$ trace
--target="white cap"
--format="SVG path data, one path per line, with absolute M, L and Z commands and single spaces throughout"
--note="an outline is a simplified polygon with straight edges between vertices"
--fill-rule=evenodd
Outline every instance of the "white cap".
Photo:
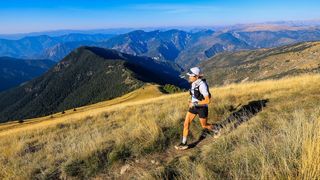
M 190 69 L 189 70 L 187 74 L 187 75 L 192 76 L 201 76 L 201 74 L 202 76 L 201 71 L 199 67 L 194 67 Z

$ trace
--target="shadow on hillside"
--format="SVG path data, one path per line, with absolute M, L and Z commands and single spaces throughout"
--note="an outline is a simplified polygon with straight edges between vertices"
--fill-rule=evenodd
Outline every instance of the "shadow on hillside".
M 263 99 L 265 100 L 260 100 L 252 101 L 247 104 L 242 106 L 238 111 L 234 112 L 225 119 L 219 123 L 214 125 L 216 126 L 216 128 L 220 130 L 224 128 L 229 125 L 234 126 L 232 127 L 236 128 L 241 124 L 247 121 L 253 117 L 258 113 L 263 110 L 264 106 L 265 108 L 266 106 L 269 101 L 268 99 Z M 205 129 L 200 136 L 197 141 L 189 145 L 189 148 L 193 148 L 197 146 L 201 141 L 205 139 L 208 133 L 207 129 L 206 131 Z

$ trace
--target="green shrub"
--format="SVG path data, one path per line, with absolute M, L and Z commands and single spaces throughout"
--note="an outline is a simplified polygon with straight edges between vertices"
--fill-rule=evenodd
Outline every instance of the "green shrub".
M 116 146 L 108 156 L 108 159 L 111 165 L 114 162 L 121 160 L 123 160 L 123 161 L 129 157 L 132 153 L 129 148 L 128 146 L 124 145 L 118 145 L 120 146 Z
M 169 84 L 167 84 L 161 87 L 161 89 L 162 92 L 169 94 L 175 93 L 182 92 L 185 90 L 183 89 L 182 89 L 176 86 Z

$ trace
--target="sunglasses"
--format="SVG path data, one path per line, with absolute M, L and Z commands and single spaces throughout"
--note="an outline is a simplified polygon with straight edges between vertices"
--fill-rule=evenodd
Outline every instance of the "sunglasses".
M 190 77 L 196 77 L 196 75 L 195 74 L 191 74 L 191 75 L 188 76 Z

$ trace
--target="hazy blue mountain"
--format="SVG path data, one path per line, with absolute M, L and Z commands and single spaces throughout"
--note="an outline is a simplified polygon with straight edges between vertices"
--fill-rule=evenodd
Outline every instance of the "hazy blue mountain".
M 151 57 L 157 59 L 165 60 L 174 61 L 177 56 L 178 56 L 179 52 L 183 50 L 191 39 L 191 34 L 183 31 L 178 30 L 160 31 L 155 31 L 147 32 L 140 30 L 135 31 L 122 35 L 116 36 L 110 39 L 103 44 L 104 47 L 111 48 L 124 52 L 137 55 L 143 55 Z
M 45 57 L 49 59 L 57 60 L 61 60 L 62 59 L 68 54 L 75 49 L 82 46 L 93 46 L 97 43 L 96 42 L 90 41 L 73 41 L 71 42 L 59 43 L 51 47 L 45 49 L 43 53 L 43 57 Z
M 292 44 L 300 42 L 315 41 L 320 40 L 320 29 L 314 29 L 310 30 L 300 30 L 294 31 L 290 30 L 280 31 L 264 31 L 242 32 L 234 32 L 235 36 L 240 39 L 244 41 L 250 45 L 256 48 L 268 48 L 275 47 Z
M 320 30 L 316 28 L 301 28 L 286 30 L 282 30 L 283 27 L 271 26 L 270 30 L 259 30 L 261 27 L 257 25 L 245 26 L 240 26 L 228 31 L 216 31 L 208 30 L 188 31 L 176 30 L 178 29 L 148 31 L 138 30 L 127 33 L 114 36 L 102 34 L 70 34 L 56 37 L 44 36 L 27 37 L 16 41 L 8 40 L 0 40 L 0 55 L 22 58 L 32 58 L 51 59 L 56 61 L 60 60 L 73 50 L 81 46 L 93 46 L 114 49 L 124 53 L 142 56 L 147 56 L 157 60 L 162 60 L 176 63 L 185 68 L 191 67 L 220 53 L 225 52 L 235 52 L 237 51 L 276 47 L 307 41 L 315 41 L 320 40 Z M 267 29 L 268 27 L 263 26 L 264 29 Z
M 34 36 L 38 36 L 45 35 L 53 37 L 61 36 L 71 34 L 86 34 L 90 35 L 95 34 L 104 34 L 115 35 L 127 33 L 134 30 L 133 28 L 112 28 L 110 29 L 101 29 L 81 30 L 60 30 L 48 31 L 36 32 L 24 33 L 4 34 L 0 34 L 0 38 L 4 39 L 17 40 L 26 37 Z
M 131 54 L 147 56 L 157 59 L 175 62 L 181 66 L 187 68 L 196 65 L 202 61 L 210 58 L 222 52 L 234 52 L 244 50 L 251 50 L 261 48 L 265 48 L 276 47 L 284 45 L 288 45 L 300 42 L 320 40 L 320 31 L 317 29 L 308 29 L 306 30 L 262 31 L 222 31 L 216 32 L 209 30 L 191 32 L 187 32 L 179 30 L 157 31 L 146 32 L 141 30 L 128 33 L 113 37 L 99 46 L 107 47 Z
M 68 44 L 63 46 L 71 45 L 73 47 L 65 48 L 73 50 L 72 48 L 77 47 L 84 45 L 90 45 L 94 42 L 96 43 L 105 41 L 114 35 L 106 34 L 95 34 L 91 35 L 85 34 L 69 34 L 65 35 L 56 37 L 51 37 L 46 35 L 26 37 L 18 40 L 14 40 L 0 39 L 0 56 L 6 56 L 18 58 L 26 58 L 37 59 L 42 58 L 46 59 L 51 57 L 57 57 L 57 59 L 53 58 L 52 60 L 59 60 L 70 52 L 62 54 L 55 52 L 48 53 L 49 49 L 51 49 L 58 45 L 65 43 Z M 50 56 L 47 55 L 50 54 Z

